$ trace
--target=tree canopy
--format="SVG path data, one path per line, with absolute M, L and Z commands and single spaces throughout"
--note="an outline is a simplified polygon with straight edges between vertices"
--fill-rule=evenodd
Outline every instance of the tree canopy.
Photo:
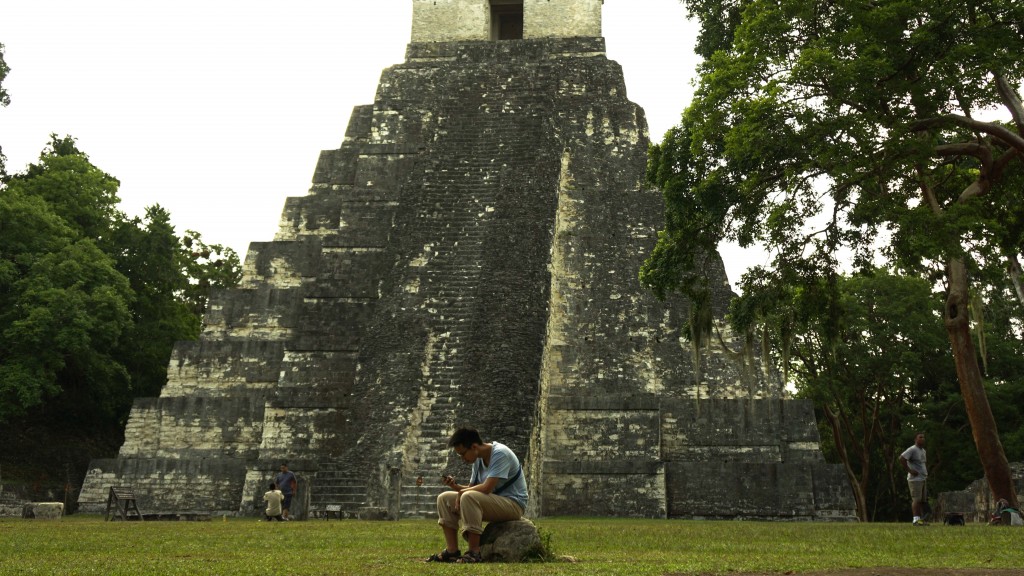
M 828 2 L 809 0 L 683 0 L 703 26 L 698 44 L 704 56 L 697 92 L 681 121 L 650 154 L 649 180 L 662 188 L 667 202 L 666 225 L 641 273 L 641 280 L 661 295 L 674 289 L 698 298 L 705 288 L 692 270 L 702 255 L 728 240 L 743 246 L 762 244 L 773 255 L 770 265 L 753 269 L 741 281 L 743 296 L 733 307 L 732 320 L 739 330 L 750 330 L 775 317 L 785 356 L 794 323 L 774 310 L 779 296 L 798 286 L 817 299 L 827 342 L 835 342 L 840 335 L 839 277 L 843 271 L 868 271 L 881 264 L 942 283 L 945 295 L 942 315 L 977 449 L 995 494 L 1015 502 L 1009 470 L 987 399 L 971 331 L 970 309 L 984 301 L 971 298 L 971 282 L 1002 269 L 1001 286 L 1012 287 L 1024 246 L 1020 232 L 1021 174 L 1024 169 L 1024 112 L 1018 91 L 1024 77 L 1024 5 L 1014 0 L 887 0 Z
M 92 164 L 73 139 L 53 137 L 37 162 L 19 174 L 12 175 L 0 191 L 0 423 L 43 413 L 58 414 L 71 426 L 121 426 L 134 396 L 158 394 L 166 378 L 167 365 L 174 341 L 197 338 L 209 288 L 233 286 L 239 279 L 239 261 L 233 251 L 220 246 L 207 246 L 195 231 L 178 236 L 170 222 L 170 214 L 160 206 L 149 207 L 144 218 L 127 218 L 118 208 L 118 181 Z
M 0 107 L 7 107 L 10 103 L 10 97 L 3 85 L 6 77 L 10 70 L 4 58 L 4 45 L 0 42 Z M 6 175 L 5 158 L 2 152 L 2 146 L 0 146 L 0 181 Z
M 3 85 L 3 83 L 7 75 L 11 71 L 4 58 L 4 45 L 0 42 L 0 106 L 6 106 L 10 104 L 10 97 Z

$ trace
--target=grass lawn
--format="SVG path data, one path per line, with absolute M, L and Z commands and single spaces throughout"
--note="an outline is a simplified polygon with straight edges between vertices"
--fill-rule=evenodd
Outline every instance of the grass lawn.
M 540 519 L 535 522 L 556 556 L 571 556 L 576 560 L 512 565 L 486 564 L 472 566 L 422 563 L 422 559 L 442 548 L 441 530 L 430 519 L 383 522 L 321 520 L 271 524 L 253 519 L 233 519 L 204 522 L 105 522 L 97 516 L 69 516 L 59 522 L 0 518 L 0 575 L 142 575 L 233 575 L 266 574 L 294 575 L 381 574 L 622 574 L 635 575 L 756 573 L 791 574 L 874 567 L 951 569 L 968 568 L 1020 568 L 1024 563 L 1020 545 L 1024 530 L 985 526 L 949 527 L 936 524 L 922 529 L 903 524 L 852 524 L 736 522 L 571 518 Z

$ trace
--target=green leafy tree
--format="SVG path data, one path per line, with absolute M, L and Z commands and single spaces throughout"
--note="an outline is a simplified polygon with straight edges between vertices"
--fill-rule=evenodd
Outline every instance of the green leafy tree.
M 12 176 L 10 186 L 19 188 L 26 194 L 42 198 L 79 236 L 101 242 L 106 241 L 116 223 L 125 218 L 117 207 L 120 200 L 117 193 L 120 184 L 118 180 L 93 165 L 86 154 L 80 151 L 74 138 L 68 136 L 61 138 L 51 133 L 51 140 L 40 156 L 39 162 L 29 165 L 25 173 Z
M 4 59 L 4 45 L 0 42 L 0 106 L 8 106 L 10 103 L 10 97 L 3 85 L 3 83 L 10 71 L 10 69 Z
M 800 285 L 776 300 L 780 315 L 767 320 L 776 355 L 784 333 L 789 330 L 790 380 L 800 397 L 811 399 L 820 413 L 825 447 L 843 464 L 853 489 L 860 520 L 894 519 L 905 506 L 901 492 L 894 490 L 902 471 L 896 464 L 908 426 L 913 430 L 926 422 L 922 405 L 944 382 L 955 381 L 955 372 L 949 356 L 940 314 L 928 282 L 921 278 L 893 275 L 880 270 L 854 276 L 839 276 L 836 288 L 838 300 L 819 297 L 830 291 Z M 838 323 L 832 326 L 827 308 L 835 304 Z
M 1004 270 L 991 270 L 989 275 L 976 283 L 974 321 L 976 328 L 975 337 L 986 378 L 986 391 L 996 420 L 1000 423 L 1001 437 L 1008 461 L 1024 461 L 1024 341 L 1021 334 L 1020 312 L 1012 294 L 1013 289 L 1005 284 Z M 983 476 L 984 472 L 969 435 L 970 424 L 961 395 L 955 385 L 946 381 L 922 403 L 925 422 L 939 424 L 929 428 L 929 469 L 933 460 L 942 468 L 933 483 L 937 492 L 963 489 L 971 482 Z
M 125 278 L 115 270 L 111 259 L 90 240 L 79 237 L 37 197 L 26 196 L 15 183 L 0 196 L 0 239 L 3 297 L 0 313 L 0 421 L 23 414 L 28 410 L 63 394 L 68 406 L 95 416 L 111 416 L 116 408 L 113 398 L 122 396 L 128 382 L 122 366 L 109 354 L 131 322 L 129 306 L 133 296 Z
M 4 58 L 4 45 L 0 42 L 0 107 L 7 107 L 10 103 L 10 97 L 3 85 L 3 83 L 10 70 Z M 0 182 L 6 175 L 6 165 L 5 167 L 6 158 L 2 151 L 2 146 L 0 146 Z
M 1024 157 L 1024 109 L 1016 89 L 1024 79 L 1024 4 L 1013 0 L 825 2 L 810 0 L 692 0 L 685 3 L 702 24 L 701 45 L 706 51 L 697 92 L 680 125 L 651 154 L 650 179 L 665 191 L 668 214 L 658 244 L 641 272 L 641 280 L 662 294 L 673 289 L 697 295 L 705 288 L 685 278 L 698 257 L 727 239 L 745 246 L 761 242 L 774 256 L 769 270 L 750 273 L 741 283 L 748 313 L 735 319 L 738 329 L 751 329 L 771 313 L 770 295 L 797 286 L 821 286 L 828 339 L 838 338 L 838 276 L 844 262 L 851 261 L 856 269 L 870 269 L 880 257 L 907 271 L 945 283 L 943 318 L 975 444 L 994 494 L 1016 503 L 1010 471 L 987 396 L 970 325 L 971 278 L 992 267 L 997 255 L 1009 270 L 1024 250 L 1007 214 L 1019 214 L 1019 179 Z
M 71 391 L 91 386 L 92 395 L 103 408 L 92 411 L 122 422 L 134 396 L 157 394 L 166 379 L 167 363 L 175 341 L 197 338 L 209 289 L 236 285 L 240 275 L 237 254 L 220 246 L 207 246 L 198 233 L 189 231 L 182 239 L 175 234 L 168 211 L 159 206 L 148 207 L 145 218 L 128 219 L 118 209 L 118 181 L 92 164 L 72 137 L 52 136 L 38 163 L 30 165 L 24 173 L 12 176 L 0 195 L 0 251 L 0 281 L 6 289 L 2 310 L 8 319 L 11 351 L 40 343 L 23 332 L 33 325 L 17 321 L 18 315 L 38 307 L 31 317 L 40 322 L 62 302 L 46 284 L 53 258 L 83 261 L 90 258 L 92 266 L 111 270 L 103 279 L 110 283 L 110 293 L 121 296 L 128 323 L 96 321 L 95 326 L 110 330 L 77 340 L 79 352 L 90 341 L 106 361 L 77 362 L 81 369 L 106 367 L 108 371 L 91 378 L 59 371 L 45 354 L 38 354 L 37 365 L 15 370 L 14 365 L 31 365 L 24 356 L 5 355 L 2 361 L 16 377 L 3 380 L 12 386 L 17 382 L 22 402 L 8 404 L 14 414 L 60 395 L 72 398 Z M 109 308 L 82 297 L 68 297 L 65 304 L 86 303 L 98 314 Z M 34 328 L 39 338 L 56 336 Z M 52 326 L 70 331 L 74 323 Z M 67 403 L 69 407 L 90 405 L 76 401 Z M 36 375 L 30 386 L 24 374 Z M 85 289 L 83 283 L 65 289 Z M 61 286 L 51 278 L 49 284 Z
M 198 233 L 175 234 L 168 211 L 158 205 L 148 208 L 144 218 L 128 218 L 118 209 L 117 180 L 93 165 L 72 138 L 52 136 L 39 161 L 0 185 L 0 430 L 11 448 L 0 454 L 7 484 L 13 476 L 44 486 L 56 479 L 58 486 L 73 485 L 83 474 L 90 457 L 110 455 L 119 444 L 134 397 L 157 395 L 166 381 L 168 361 L 175 341 L 196 338 L 210 289 L 236 285 L 240 275 L 238 257 L 228 248 L 206 245 Z
M 237 286 L 241 278 L 241 266 L 237 253 L 232 249 L 219 244 L 205 244 L 199 231 L 187 230 L 181 240 L 182 252 L 182 270 L 188 281 L 187 286 L 182 295 L 183 300 L 196 317 L 202 317 L 206 312 L 211 290 L 223 289 Z
M 181 296 L 188 286 L 188 279 L 183 273 L 181 262 L 181 243 L 170 222 L 170 214 L 159 205 L 147 208 L 145 219 L 138 218 L 122 220 L 115 225 L 109 243 L 118 270 L 128 278 L 136 298 L 133 307 L 133 323 L 126 338 L 117 349 L 117 356 L 122 358 L 131 376 L 133 396 L 157 396 L 166 380 L 167 364 L 175 341 L 193 339 L 198 336 L 200 321 Z
M 133 309 L 134 323 L 118 354 L 125 362 L 132 376 L 134 396 L 156 396 L 166 381 L 168 361 L 175 341 L 196 339 L 199 335 L 202 318 L 211 289 L 236 286 L 240 278 L 239 260 L 233 250 L 218 245 L 206 246 L 198 232 L 188 231 L 179 239 L 170 220 L 170 212 L 158 205 L 147 208 L 145 217 L 121 221 L 115 227 L 110 243 L 117 267 L 130 281 L 136 300 Z
M 97 169 L 74 147 L 74 140 L 54 137 L 37 164 L 30 166 L 26 173 L 12 177 L 0 194 L 0 266 L 3 270 L 4 299 L 0 311 L 0 388 L 5 392 L 0 419 L 22 414 L 45 403 L 61 404 L 80 418 L 97 419 L 114 417 L 127 396 L 129 381 L 123 365 L 111 353 L 131 323 L 130 305 L 135 300 L 126 278 L 116 270 L 113 260 L 98 245 L 98 239 L 108 234 L 109 226 L 103 219 L 113 217 L 112 203 L 116 204 L 116 181 Z

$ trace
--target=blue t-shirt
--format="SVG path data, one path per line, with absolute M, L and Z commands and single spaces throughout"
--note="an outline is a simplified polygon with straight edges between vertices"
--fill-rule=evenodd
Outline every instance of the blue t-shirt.
M 275 481 L 280 491 L 285 495 L 292 495 L 292 483 L 296 480 L 296 476 L 290 470 L 288 471 L 282 472 L 277 475 Z
M 470 485 L 480 484 L 489 478 L 498 478 L 493 494 L 509 498 L 518 503 L 525 512 L 528 500 L 528 494 L 525 474 L 519 474 L 518 478 L 504 489 L 498 490 L 522 468 L 519 460 L 512 450 L 506 446 L 497 442 L 491 442 L 492 448 L 489 466 L 485 466 L 483 459 L 479 457 L 473 464 Z

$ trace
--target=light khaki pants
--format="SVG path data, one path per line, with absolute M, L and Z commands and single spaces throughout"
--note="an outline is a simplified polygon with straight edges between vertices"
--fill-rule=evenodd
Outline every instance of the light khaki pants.
M 474 491 L 462 492 L 459 512 L 453 509 L 461 494 L 454 491 L 447 491 L 440 494 L 437 499 L 438 524 L 444 527 L 458 530 L 460 519 L 463 527 L 463 532 L 482 534 L 482 522 L 506 521 L 517 520 L 522 517 L 523 511 L 515 501 L 506 497 Z
M 911 496 L 913 502 L 920 502 L 924 500 L 926 481 L 908 481 L 908 484 Z

